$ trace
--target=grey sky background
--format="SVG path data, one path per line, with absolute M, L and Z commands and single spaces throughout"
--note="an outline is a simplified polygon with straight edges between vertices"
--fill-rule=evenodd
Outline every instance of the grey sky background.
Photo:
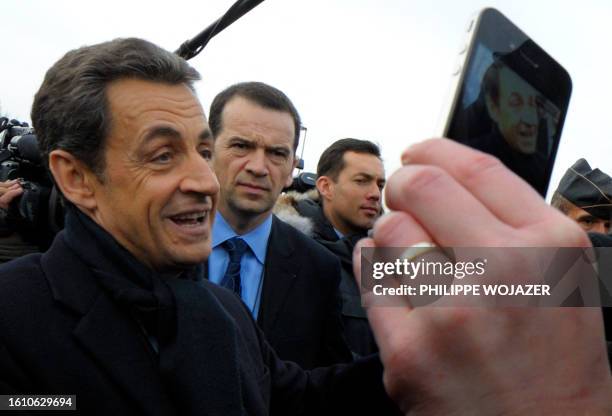
M 477 0 L 266 0 L 215 38 L 200 55 L 189 62 L 203 74 L 197 90 L 206 110 L 216 93 L 232 83 L 250 80 L 267 82 L 286 92 L 296 105 L 308 129 L 305 153 L 306 170 L 313 171 L 321 151 L 336 139 L 347 137 L 370 139 L 381 144 L 388 174 L 399 166 L 399 154 L 407 145 L 435 135 L 452 72 L 470 17 L 481 8 L 489 6 L 499 9 L 564 66 L 573 78 L 574 90 L 549 191 L 554 190 L 566 169 L 580 157 L 584 157 L 593 165 L 612 175 L 612 140 L 609 103 L 612 92 L 611 74 L 612 2 L 608 0 L 537 0 L 493 0 L 486 2 Z M 2 56 L 0 68 L 0 106 L 3 113 L 28 122 L 32 99 L 48 68 L 69 49 L 118 37 L 138 36 L 173 51 L 184 41 L 194 36 L 229 8 L 233 0 L 186 1 L 140 1 L 4 0 L 2 4 Z

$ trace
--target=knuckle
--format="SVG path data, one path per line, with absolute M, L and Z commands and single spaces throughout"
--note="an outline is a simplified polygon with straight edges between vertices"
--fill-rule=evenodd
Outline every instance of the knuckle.
M 438 167 L 429 165 L 409 165 L 403 167 L 391 177 L 386 188 L 385 198 L 388 208 L 395 210 L 409 210 L 412 203 L 419 199 L 430 199 L 432 194 L 445 187 L 450 179 L 449 175 L 445 171 Z
M 448 174 L 440 168 L 435 166 L 421 166 L 419 167 L 412 167 L 412 174 L 409 175 L 403 186 L 403 190 L 409 193 L 415 193 L 427 188 L 434 187 L 438 184 L 448 180 Z
M 457 173 L 462 180 L 468 183 L 478 182 L 485 178 L 495 176 L 505 169 L 505 167 L 499 159 L 489 154 L 479 152 L 468 158 L 462 163 L 458 164 Z

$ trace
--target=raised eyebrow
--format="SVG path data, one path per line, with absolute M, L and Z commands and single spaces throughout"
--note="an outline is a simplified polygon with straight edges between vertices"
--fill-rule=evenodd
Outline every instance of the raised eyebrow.
M 172 139 L 180 139 L 181 137 L 180 133 L 176 130 L 171 127 L 165 126 L 159 126 L 154 128 L 147 132 L 143 138 L 144 143 L 148 142 L 158 137 L 164 137 Z

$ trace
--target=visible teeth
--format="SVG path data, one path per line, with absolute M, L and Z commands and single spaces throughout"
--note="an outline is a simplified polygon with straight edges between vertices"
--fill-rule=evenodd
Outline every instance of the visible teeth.
M 201 211 L 203 212 L 198 212 L 174 216 L 173 219 L 182 221 L 197 220 L 202 217 L 206 215 L 206 211 Z

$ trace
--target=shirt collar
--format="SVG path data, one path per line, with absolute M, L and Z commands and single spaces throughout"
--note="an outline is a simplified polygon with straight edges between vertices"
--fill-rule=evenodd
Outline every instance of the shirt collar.
M 344 238 L 344 234 L 342 233 L 334 227 L 333 228 L 333 229 L 336 234 L 340 239 Z
M 238 235 L 217 210 L 213 227 L 212 238 L 212 248 L 215 248 L 230 238 L 238 236 L 242 238 L 247 244 L 259 262 L 264 265 L 268 241 L 270 235 L 272 223 L 272 215 L 270 215 L 258 226 L 249 232 L 242 235 Z

